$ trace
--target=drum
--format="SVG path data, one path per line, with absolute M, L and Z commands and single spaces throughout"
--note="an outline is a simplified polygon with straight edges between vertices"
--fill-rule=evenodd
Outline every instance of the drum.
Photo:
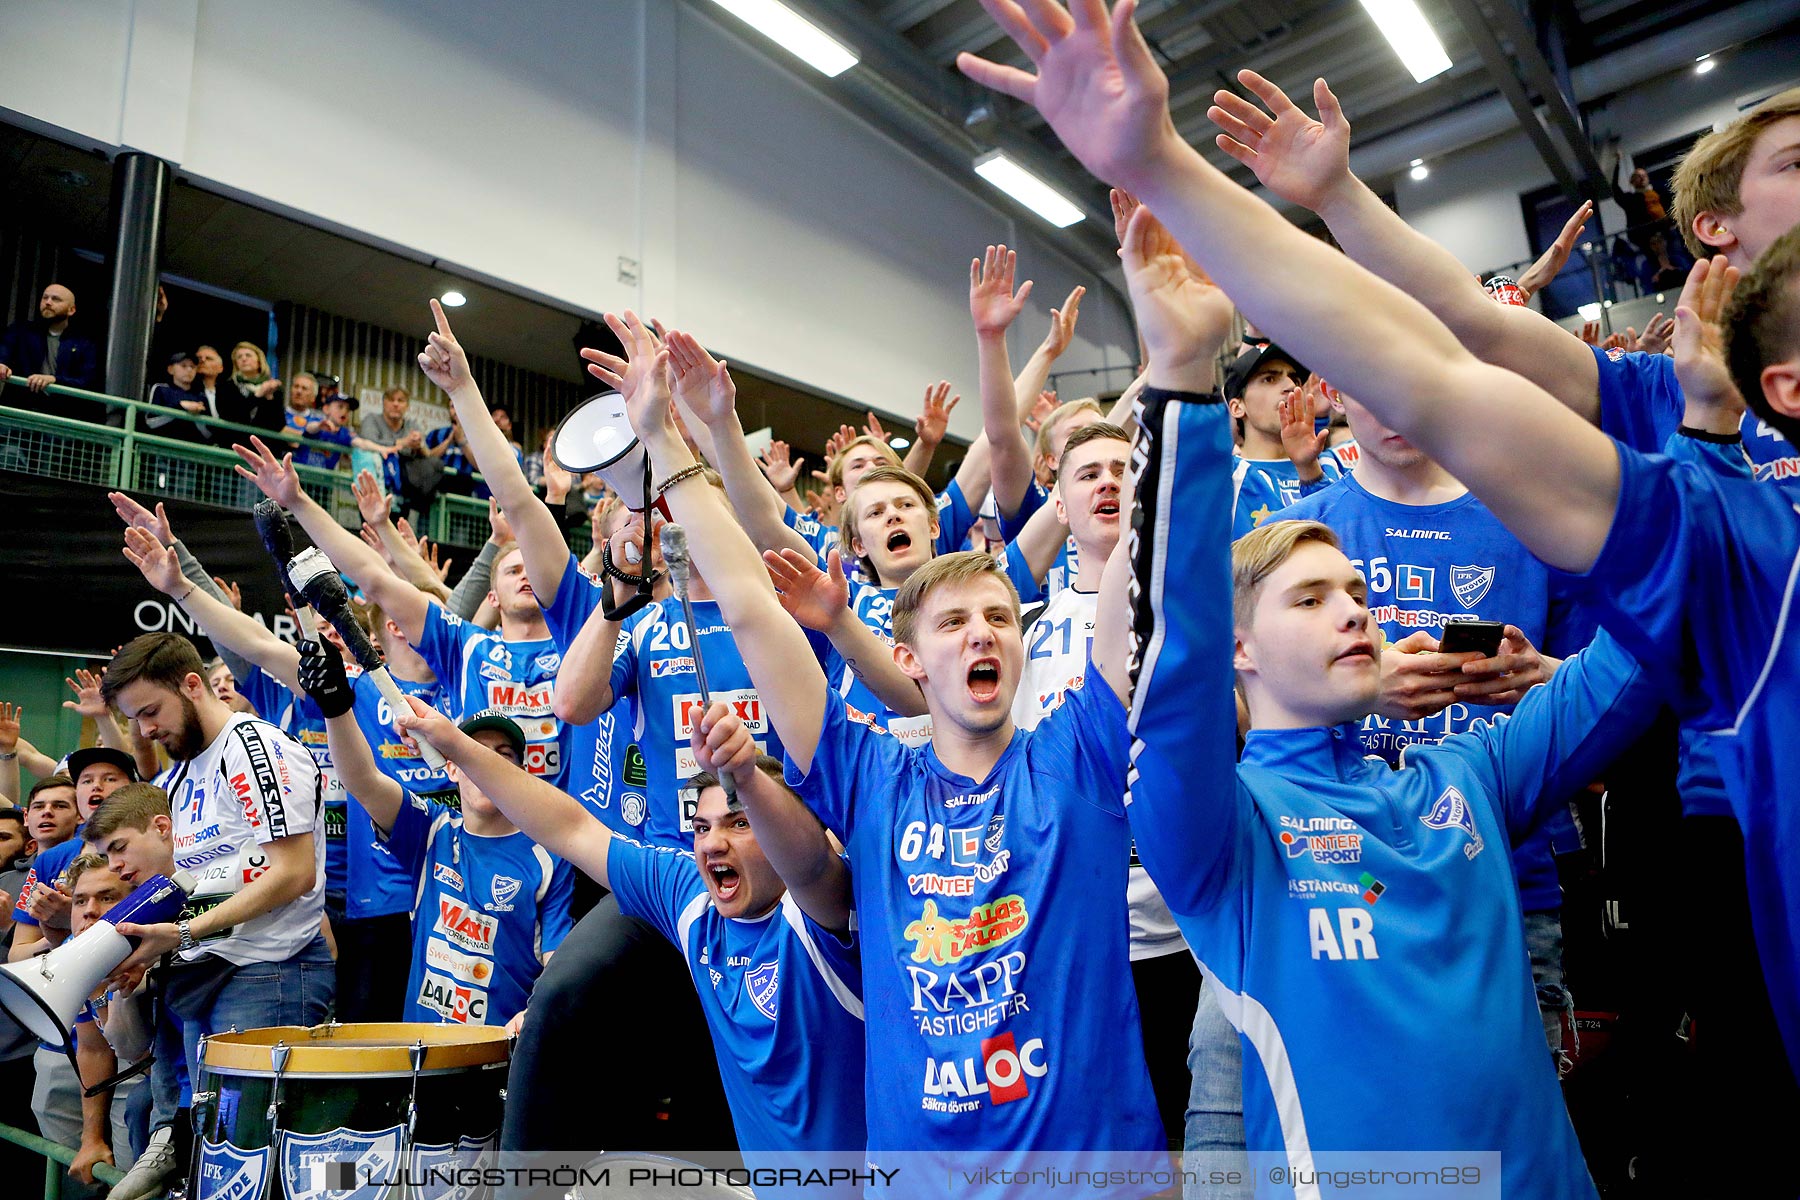
M 195 1178 L 188 1194 L 196 1200 L 341 1200 L 382 1197 L 393 1200 L 442 1195 L 455 1190 L 444 1186 L 388 1187 L 369 1182 L 426 1177 L 433 1167 L 474 1166 L 498 1145 L 511 1039 L 498 1027 L 387 1023 L 260 1028 L 211 1036 L 202 1044 L 200 1089 L 193 1104 L 196 1129 Z

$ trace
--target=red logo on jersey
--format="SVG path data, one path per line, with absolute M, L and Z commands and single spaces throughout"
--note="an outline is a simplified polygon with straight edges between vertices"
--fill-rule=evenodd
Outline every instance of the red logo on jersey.
M 982 1040 L 980 1048 L 987 1085 L 992 1103 L 996 1105 L 1024 1098 L 1030 1093 L 1026 1080 L 1027 1074 L 1043 1076 L 1047 1070 L 1040 1057 L 1036 1063 L 1028 1061 L 1034 1053 L 1041 1056 L 1043 1045 L 1041 1039 L 1031 1039 L 1026 1043 L 1023 1060 L 1016 1048 L 1014 1034 L 1010 1031 Z
M 248 825 L 253 829 L 260 829 L 263 825 L 260 808 L 255 798 L 247 774 L 239 772 L 230 777 L 229 784 L 241 807 Z

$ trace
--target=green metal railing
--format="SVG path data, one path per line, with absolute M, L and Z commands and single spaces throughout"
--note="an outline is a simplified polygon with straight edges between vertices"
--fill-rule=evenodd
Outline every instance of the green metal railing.
M 34 1134 L 0 1122 L 0 1137 L 46 1159 L 43 1200 L 60 1200 L 67 1175 L 66 1168 L 73 1163 L 77 1151 Z M 118 1183 L 124 1173 L 111 1166 L 100 1164 L 94 1167 L 94 1177 L 109 1186 Z
M 253 484 L 236 474 L 239 457 L 225 446 L 205 445 L 148 432 L 146 417 L 170 415 L 165 407 L 52 384 L 49 394 L 92 403 L 119 417 L 119 424 L 104 424 L 17 407 L 0 406 L 0 469 L 246 511 L 261 496 Z M 361 521 L 352 489 L 351 450 L 340 443 L 320 441 L 185 413 L 181 420 L 225 433 L 222 442 L 243 441 L 257 435 L 276 447 L 297 444 L 340 456 L 338 469 L 296 464 L 302 488 L 341 524 L 356 529 Z M 490 537 L 487 502 L 464 496 L 439 494 L 421 533 L 435 541 L 478 547 Z M 584 554 L 592 541 L 586 526 L 572 532 L 571 543 L 577 554 Z M 16 376 L 8 383 L 25 395 L 23 380 Z

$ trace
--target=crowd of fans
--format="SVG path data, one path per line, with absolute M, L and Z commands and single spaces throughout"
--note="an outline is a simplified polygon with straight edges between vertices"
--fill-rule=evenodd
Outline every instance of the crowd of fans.
M 1800 91 L 1785 92 L 1695 145 L 1675 177 L 1671 211 L 1694 255 L 1671 330 L 1627 347 L 1585 345 L 1409 228 L 1348 170 L 1349 124 L 1322 80 L 1313 117 L 1251 71 L 1211 109 L 1221 146 L 1281 198 L 1321 214 L 1342 251 L 1301 233 L 1179 141 L 1167 117 L 1167 83 L 1122 5 L 987 2 L 1034 71 L 963 57 L 970 76 L 1035 106 L 1112 195 L 1144 368 L 1117 401 L 1057 403 L 1044 387 L 1079 318 L 1079 288 L 1017 371 L 1006 338 L 1030 307 L 1014 251 L 989 245 L 968 271 L 983 431 L 938 493 L 922 479 L 959 398 L 929 386 L 904 463 L 879 426 L 841 430 L 810 497 L 787 445 L 751 452 L 728 370 L 691 334 L 609 314 L 624 353 L 583 351 L 592 375 L 620 391 L 656 482 L 642 511 L 520 448 L 503 409 L 488 407 L 441 307 L 419 367 L 452 406 L 451 426 L 420 430 L 398 388 L 353 431 L 354 401 L 297 375 L 270 438 L 230 439 L 244 477 L 285 508 L 346 578 L 408 706 L 396 712 L 330 628 L 294 647 L 242 612 L 156 509 L 115 493 L 125 556 L 213 642 L 213 664 L 178 634 L 145 634 L 68 683 L 100 743 L 62 756 L 22 739 L 16 709 L 0 703 L 1 838 L 14 960 L 60 945 L 151 873 L 190 870 L 200 885 L 179 922 L 146 927 L 76 1038 L 87 1082 L 155 1048 L 149 1075 L 89 1098 L 65 1054 L 18 1035 L 0 1061 L 43 1133 L 78 1150 L 74 1175 L 137 1158 L 113 1200 L 154 1196 L 184 1164 L 199 1039 L 222 1028 L 391 1019 L 502 1025 L 518 1033 L 500 1145 L 512 1151 L 735 1147 L 752 1170 L 810 1151 L 903 1170 L 884 1190 L 931 1195 L 957 1155 L 1018 1167 L 1034 1152 L 1082 1152 L 1111 1170 L 1101 1195 L 1156 1194 L 1169 1150 L 1186 1151 L 1186 1196 L 1310 1195 L 1313 1174 L 1491 1153 L 1506 1195 L 1583 1196 L 1648 1183 L 1702 1192 L 1727 1132 L 1749 1147 L 1792 1126 L 1800 1048 L 1800 769 L 1791 752 L 1798 520 L 1788 482 L 1800 407 Z M 1564 953 L 1570 863 L 1591 860 L 1636 798 L 1622 781 L 1662 753 L 1690 831 L 1729 829 L 1732 860 L 1705 864 L 1743 897 L 1708 935 L 1755 940 L 1748 961 L 1664 973 L 1669 1028 L 1734 1088 L 1652 1094 L 1678 1111 L 1686 1142 L 1627 1132 L 1564 1098 L 1594 1060 Z M 485 480 L 493 535 L 454 590 L 391 516 L 420 461 Z M 254 346 L 237 346 L 227 383 L 216 351 L 176 356 L 156 404 L 193 415 L 280 398 Z M 357 476 L 360 537 L 306 495 L 280 433 L 371 451 L 401 471 Z M 571 1047 L 600 1047 L 608 1068 L 575 1105 L 562 1080 Z M 1734 1161 L 1733 1195 L 1788 1195 L 1778 1162 Z M 592 498 L 594 552 L 579 562 L 564 537 L 570 494 Z M 677 593 L 659 529 L 684 529 L 692 576 Z M 1218 373 L 1236 311 L 1250 324 Z

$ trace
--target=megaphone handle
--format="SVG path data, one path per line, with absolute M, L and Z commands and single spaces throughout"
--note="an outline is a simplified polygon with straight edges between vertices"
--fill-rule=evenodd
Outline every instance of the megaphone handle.
M 411 713 L 411 708 L 386 667 L 382 665 L 369 672 L 376 686 L 394 714 Z M 422 738 L 414 738 L 421 756 L 433 770 L 442 771 L 447 763 L 442 754 Z
M 316 642 L 320 641 L 318 626 L 318 617 L 310 605 L 302 604 L 295 609 L 295 614 L 303 635 L 306 639 Z

